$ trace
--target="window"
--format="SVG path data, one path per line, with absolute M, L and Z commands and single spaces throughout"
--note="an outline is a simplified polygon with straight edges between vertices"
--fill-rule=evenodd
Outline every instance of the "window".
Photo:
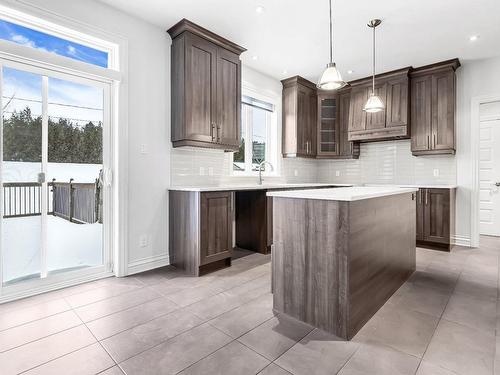
M 233 154 L 233 170 L 234 174 L 249 174 L 256 173 L 261 162 L 265 161 L 270 162 L 276 169 L 277 149 L 276 145 L 277 131 L 275 106 L 271 103 L 248 96 L 243 96 L 242 99 L 241 139 L 239 151 Z M 270 172 L 269 167 L 264 164 L 263 171 Z
M 97 49 L 93 48 L 42 32 L 24 26 L 0 19 L 0 39 L 33 48 L 53 53 L 80 61 L 106 68 L 108 68 L 108 53 Z

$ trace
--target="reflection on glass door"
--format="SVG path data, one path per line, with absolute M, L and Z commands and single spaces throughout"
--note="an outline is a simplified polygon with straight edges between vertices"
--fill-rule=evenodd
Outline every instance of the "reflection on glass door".
M 103 89 L 56 78 L 49 78 L 48 85 L 48 154 L 47 177 L 49 193 L 49 214 L 47 218 L 47 267 L 49 273 L 78 269 L 103 264 L 102 227 L 102 188 L 99 176 L 103 168 L 103 127 Z
M 42 186 L 41 181 L 43 169 L 42 164 L 42 76 L 10 68 L 4 67 L 2 78 L 3 140 L 2 170 L 2 201 L 3 217 L 1 239 L 3 265 L 2 274 L 4 283 L 6 284 L 28 279 L 39 278 L 41 274 L 42 244 Z
M 2 184 L 2 280 L 4 287 L 25 281 L 104 265 L 103 226 L 103 147 L 104 87 L 82 78 L 76 78 L 60 74 L 56 77 L 25 72 L 3 66 L 2 78 L 3 137 Z

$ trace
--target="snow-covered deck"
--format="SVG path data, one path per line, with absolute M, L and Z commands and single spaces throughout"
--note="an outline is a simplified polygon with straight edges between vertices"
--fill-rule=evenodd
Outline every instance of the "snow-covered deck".
M 102 224 L 76 224 L 50 214 L 47 218 L 47 266 L 49 272 L 66 269 L 94 266 L 102 264 L 103 253 L 102 244 Z M 4 282 L 26 277 L 40 272 L 41 246 L 41 216 L 8 218 L 3 220 L 2 229 L 3 276 Z

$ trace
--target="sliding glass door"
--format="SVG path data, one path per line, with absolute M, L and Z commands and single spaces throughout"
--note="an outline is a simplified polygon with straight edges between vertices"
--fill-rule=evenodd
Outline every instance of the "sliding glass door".
M 4 62 L 1 75 L 2 119 L 2 159 L 1 163 L 2 197 L 1 247 L 2 261 L 2 287 L 37 286 L 37 280 L 46 284 L 80 276 L 109 271 L 110 259 L 105 245 L 107 185 L 105 179 L 107 167 L 105 154 L 108 150 L 106 140 L 109 135 L 109 86 L 101 82 L 73 75 L 36 68 L 25 65 Z

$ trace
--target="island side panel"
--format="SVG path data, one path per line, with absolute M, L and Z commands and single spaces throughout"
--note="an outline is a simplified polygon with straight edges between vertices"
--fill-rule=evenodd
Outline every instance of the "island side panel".
M 199 276 L 200 222 L 200 193 L 187 191 L 169 191 L 169 250 L 173 260 L 173 265 L 178 268 L 185 270 L 188 275 Z
M 350 301 L 349 318 L 350 324 L 348 337 L 352 338 L 359 330 L 409 277 L 415 271 L 416 249 L 416 203 L 411 193 L 376 198 L 350 202 L 349 215 L 350 220 L 349 247 L 350 260 L 349 265 L 349 279 Z
M 274 197 L 273 202 L 273 289 L 274 310 L 285 314 L 342 337 L 346 337 L 348 330 L 347 318 L 348 300 L 348 275 L 347 238 L 348 234 L 347 203 L 334 201 L 284 198 Z

